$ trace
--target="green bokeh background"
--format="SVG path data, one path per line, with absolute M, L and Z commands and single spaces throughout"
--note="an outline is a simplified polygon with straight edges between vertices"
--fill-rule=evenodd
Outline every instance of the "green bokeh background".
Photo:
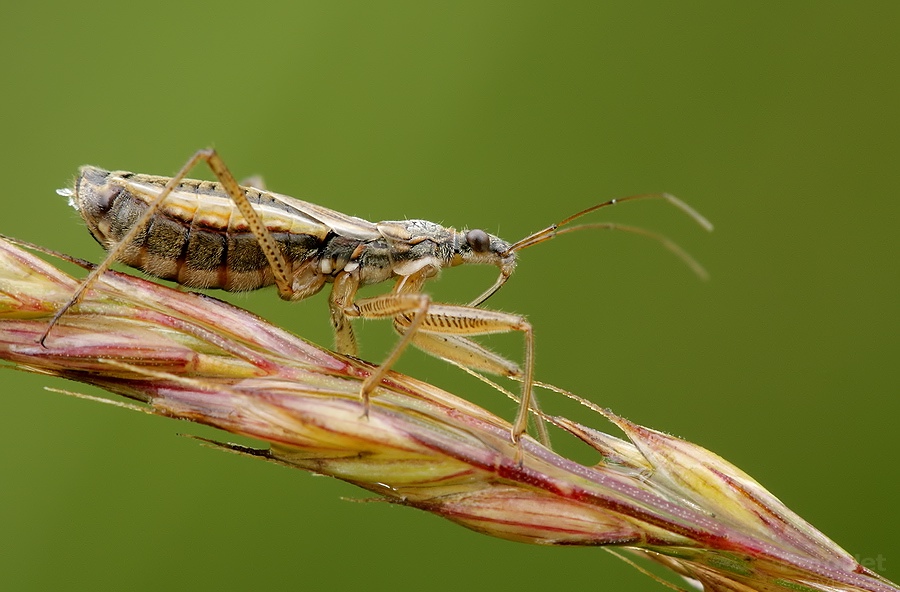
M 424 218 L 450 225 L 481 227 L 513 240 L 600 200 L 649 191 L 673 191 L 717 224 L 710 236 L 661 202 L 623 205 L 595 216 L 662 231 L 694 254 L 713 275 L 703 283 L 656 243 L 623 233 L 581 233 L 524 252 L 518 273 L 489 304 L 528 315 L 536 328 L 538 377 L 573 390 L 634 420 L 705 445 L 742 467 L 838 543 L 894 580 L 900 579 L 897 500 L 898 314 L 900 79 L 900 3 L 722 2 L 569 3 L 499 2 L 188 3 L 165 0 L 153 3 L 55 2 L 6 7 L 0 26 L 2 232 L 97 261 L 102 253 L 55 190 L 68 184 L 81 163 L 171 175 L 195 149 L 215 144 L 238 176 L 261 173 L 273 189 L 370 219 Z M 663 588 L 598 549 L 540 548 L 490 539 L 410 508 L 345 502 L 367 495 L 345 484 L 206 449 L 176 433 L 217 435 L 210 430 L 47 393 L 45 385 L 89 391 L 62 381 L 3 370 L 0 427 L 0 587 L 7 590 L 322 589 L 458 590 L 468 588 L 655 590 Z M 290 305 L 268 291 L 229 298 L 320 344 L 331 343 L 324 296 Z M 404 356 L 399 369 L 463 393 L 511 419 L 514 406 L 448 366 L 416 352 Z M 448 271 L 432 289 L 437 298 L 465 303 L 494 279 L 494 270 Z M 362 329 L 363 355 L 378 361 L 394 341 L 388 323 L 373 322 Z M 600 419 L 546 394 L 545 406 L 606 429 Z M 512 356 L 521 354 L 519 340 L 493 341 Z

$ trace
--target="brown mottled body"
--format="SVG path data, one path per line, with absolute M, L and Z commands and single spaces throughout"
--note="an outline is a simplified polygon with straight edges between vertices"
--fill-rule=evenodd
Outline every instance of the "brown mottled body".
M 444 267 L 496 257 L 491 253 L 475 253 L 464 234 L 423 220 L 388 221 L 373 223 L 290 197 L 252 187 L 241 187 L 242 196 L 252 205 L 289 266 L 295 288 L 302 284 L 305 298 L 345 271 L 358 277 L 359 285 L 380 283 L 394 277 L 404 277 L 428 267 L 433 275 Z M 274 272 L 250 226 L 220 182 L 182 179 L 163 204 L 118 256 L 120 261 L 158 277 L 192 287 L 244 291 L 276 284 Z M 170 178 L 119 171 L 112 172 L 85 165 L 76 181 L 72 205 L 81 213 L 95 239 L 108 250 L 117 245 L 163 191 Z M 493 253 L 508 250 L 510 243 L 486 234 Z
M 184 207 L 184 200 L 164 207 L 124 250 L 119 257 L 120 261 L 155 276 L 195 288 L 219 288 L 230 291 L 252 290 L 274 284 L 272 270 L 256 238 L 235 211 L 230 199 L 217 182 L 185 180 L 176 188 L 179 195 L 188 198 L 192 207 Z M 84 218 L 93 237 L 106 249 L 114 247 L 140 218 L 168 181 L 165 177 L 106 171 L 93 167 L 83 167 L 76 183 L 77 208 Z M 289 261 L 305 262 L 320 256 L 327 234 L 290 233 L 274 224 L 267 225 Z M 274 201 L 263 192 L 245 187 L 245 197 L 256 206 Z

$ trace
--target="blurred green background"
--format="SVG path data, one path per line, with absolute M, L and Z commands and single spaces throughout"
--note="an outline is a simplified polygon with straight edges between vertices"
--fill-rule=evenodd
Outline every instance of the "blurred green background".
M 536 329 L 538 378 L 571 389 L 633 420 L 706 445 L 746 470 L 795 510 L 860 559 L 880 562 L 885 576 L 899 580 L 897 441 L 900 136 L 900 3 L 685 3 L 383 2 L 127 3 L 87 1 L 7 5 L 0 28 L 2 232 L 96 261 L 103 254 L 56 189 L 67 185 L 81 164 L 172 175 L 195 149 L 214 144 L 238 176 L 262 173 L 270 188 L 372 220 L 410 217 L 484 229 L 514 240 L 595 202 L 647 191 L 670 191 L 694 205 L 717 225 L 709 236 L 662 201 L 622 205 L 594 216 L 662 231 L 696 256 L 712 273 L 705 283 L 656 243 L 624 233 L 580 233 L 525 251 L 518 272 L 489 305 L 528 315 Z M 520 591 L 582 586 L 606 590 L 663 589 L 599 549 L 541 548 L 485 538 L 426 514 L 390 505 L 347 503 L 366 494 L 345 484 L 206 449 L 175 434 L 215 432 L 44 392 L 45 385 L 88 391 L 87 387 L 6 370 L 0 418 L 0 584 L 4 589 L 328 589 L 453 590 L 513 586 Z M 320 344 L 331 344 L 325 296 L 290 305 L 268 291 L 228 298 Z M 417 352 L 405 355 L 398 369 L 468 395 L 511 420 L 515 406 L 454 369 Z M 465 303 L 495 279 L 491 269 L 454 269 L 431 288 L 438 299 Z M 394 341 L 388 323 L 371 322 L 362 329 L 363 356 L 379 361 Z M 573 405 L 544 394 L 545 407 L 602 428 L 612 428 Z M 518 337 L 491 341 L 513 357 L 522 351 Z

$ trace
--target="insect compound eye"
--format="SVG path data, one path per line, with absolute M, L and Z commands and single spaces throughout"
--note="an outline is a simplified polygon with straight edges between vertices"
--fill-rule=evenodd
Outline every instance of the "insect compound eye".
M 490 247 L 490 239 L 487 233 L 479 229 L 475 229 L 467 232 L 466 235 L 466 240 L 472 250 L 478 253 L 484 253 L 488 251 Z

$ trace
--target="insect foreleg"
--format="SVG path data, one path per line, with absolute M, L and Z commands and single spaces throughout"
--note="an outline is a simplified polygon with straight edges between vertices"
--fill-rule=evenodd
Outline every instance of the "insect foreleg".
M 460 365 L 470 370 L 485 372 L 508 377 L 524 381 L 527 374 L 522 371 L 519 365 L 505 358 L 474 341 L 461 336 L 435 332 L 421 329 L 412 338 L 413 344 L 427 353 Z M 540 407 L 536 395 L 532 392 L 528 406 L 520 401 L 520 405 L 512 433 L 514 441 L 526 430 L 528 407 L 540 415 Z M 544 422 L 539 419 L 535 423 L 537 427 L 538 438 L 544 445 L 549 447 L 549 436 Z M 526 332 L 526 356 L 533 355 L 533 342 L 529 347 L 529 339 L 533 340 L 533 336 Z M 395 320 L 395 328 L 402 333 L 402 326 L 397 328 L 399 322 Z M 507 328 L 495 332 L 507 332 L 511 330 Z
M 523 374 L 520 366 L 474 341 L 461 336 L 437 333 L 420 330 L 413 336 L 412 341 L 415 346 L 437 357 L 448 360 L 466 367 L 472 370 L 521 380 Z M 405 330 L 405 322 L 401 320 L 396 320 L 394 325 L 397 332 L 402 334 Z
M 412 338 L 414 343 L 428 353 L 440 358 L 446 358 L 470 368 L 482 370 L 497 374 L 522 378 L 522 391 L 519 408 L 511 430 L 511 437 L 516 443 L 526 431 L 529 411 L 537 406 L 533 394 L 534 338 L 532 326 L 525 318 L 519 315 L 458 305 L 432 304 L 424 314 L 418 331 Z M 525 343 L 525 362 L 523 371 L 518 372 L 518 366 L 463 336 L 472 336 L 505 333 L 512 331 L 523 332 Z M 539 420 L 539 435 L 542 441 L 546 441 L 546 432 Z M 403 327 L 404 319 L 397 318 L 394 324 Z
M 368 405 L 368 396 L 381 381 L 408 345 L 418 329 L 427 317 L 427 312 L 431 303 L 430 297 L 426 294 L 418 293 L 400 293 L 393 292 L 379 296 L 361 299 L 343 310 L 347 315 L 373 319 L 394 317 L 402 315 L 409 318 L 408 327 L 386 360 L 363 382 L 361 393 L 364 402 Z
M 386 360 L 364 381 L 361 394 L 367 405 L 369 395 L 381 381 L 410 342 L 435 357 L 451 360 L 468 368 L 521 379 L 523 384 L 519 408 L 511 430 L 511 439 L 516 442 L 526 432 L 529 410 L 538 408 L 533 393 L 534 339 L 531 324 L 523 316 L 465 306 L 433 303 L 428 295 L 419 292 L 430 274 L 426 268 L 419 272 L 400 278 L 390 294 L 352 301 L 359 282 L 349 274 L 340 274 L 335 280 L 332 296 L 332 317 L 338 343 L 342 341 L 341 332 L 346 324 L 346 334 L 353 338 L 348 319 L 355 317 L 372 318 L 394 318 L 394 329 L 403 336 Z M 470 336 L 511 332 L 520 330 L 525 336 L 525 369 L 465 337 Z M 542 442 L 549 442 L 543 422 L 538 422 L 539 436 Z

